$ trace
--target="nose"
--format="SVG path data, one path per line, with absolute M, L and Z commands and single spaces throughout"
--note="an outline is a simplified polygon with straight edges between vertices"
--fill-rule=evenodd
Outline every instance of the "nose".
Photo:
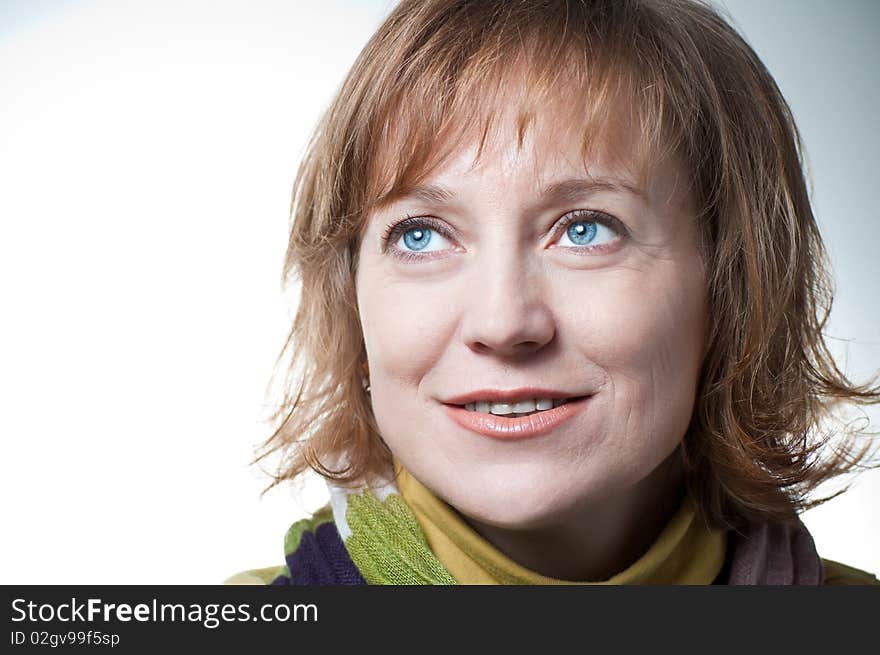
M 546 294 L 541 272 L 530 266 L 526 256 L 514 250 L 475 265 L 475 274 L 468 279 L 467 302 L 461 325 L 461 335 L 467 346 L 474 352 L 508 357 L 525 355 L 539 350 L 554 339 L 556 331 L 556 322 Z

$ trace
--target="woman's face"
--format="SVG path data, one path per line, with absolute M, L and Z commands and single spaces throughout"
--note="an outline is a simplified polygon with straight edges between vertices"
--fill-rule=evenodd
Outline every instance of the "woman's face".
M 578 136 L 559 132 L 560 117 L 545 114 L 519 145 L 515 128 L 504 129 L 476 162 L 476 143 L 464 146 L 410 194 L 371 213 L 359 251 L 356 290 L 370 372 L 372 404 L 381 435 L 401 463 L 428 488 L 474 522 L 511 529 L 542 526 L 633 493 L 673 453 L 686 431 L 692 412 L 705 335 L 704 277 L 699 257 L 694 211 L 682 171 L 674 164 L 661 166 L 642 189 L 626 162 L 633 134 L 625 129 L 601 144 L 589 161 L 583 162 Z M 385 226 L 393 227 L 385 244 Z

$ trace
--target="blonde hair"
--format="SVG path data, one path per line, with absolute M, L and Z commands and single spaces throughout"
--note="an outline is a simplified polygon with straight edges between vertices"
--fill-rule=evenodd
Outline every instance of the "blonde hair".
M 386 472 L 391 456 L 380 435 L 363 384 L 364 349 L 354 287 L 358 250 L 365 218 L 373 208 L 424 178 L 476 127 L 483 143 L 493 126 L 493 101 L 515 77 L 525 90 L 519 101 L 518 127 L 521 139 L 545 103 L 565 97 L 581 120 L 585 155 L 601 124 L 626 110 L 639 132 L 640 158 L 655 163 L 674 151 L 691 179 L 707 271 L 706 295 L 711 321 L 692 419 L 680 449 L 688 485 L 705 519 L 726 527 L 746 518 L 792 520 L 798 511 L 825 501 L 809 497 L 822 482 L 867 464 L 869 446 L 857 447 L 858 430 L 825 431 L 822 425 L 839 403 L 870 404 L 880 402 L 880 386 L 852 384 L 836 365 L 822 335 L 833 297 L 825 249 L 811 209 L 801 161 L 802 146 L 791 112 L 774 81 L 753 50 L 709 5 L 691 0 L 545 0 L 541 1 L 405 0 L 394 9 L 362 51 L 316 131 L 296 177 L 284 283 L 301 285 L 301 303 L 277 365 L 286 360 L 282 403 L 270 417 L 277 427 L 258 453 L 258 460 L 274 453 L 280 456 L 274 484 L 310 469 L 346 483 Z

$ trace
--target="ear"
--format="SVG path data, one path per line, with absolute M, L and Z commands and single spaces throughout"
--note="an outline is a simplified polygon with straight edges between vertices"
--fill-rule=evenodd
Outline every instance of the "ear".
M 362 363 L 362 368 L 364 372 L 364 374 L 368 379 L 369 375 L 369 367 L 368 363 L 365 359 Z

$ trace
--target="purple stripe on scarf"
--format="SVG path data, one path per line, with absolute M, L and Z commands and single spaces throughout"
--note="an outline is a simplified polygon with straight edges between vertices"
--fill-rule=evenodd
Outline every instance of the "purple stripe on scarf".
M 732 531 L 728 533 L 728 556 L 729 568 L 724 580 L 719 580 L 720 584 L 739 585 L 822 585 L 824 581 L 824 570 L 812 537 L 806 527 L 798 520 L 794 526 L 777 523 L 764 523 L 750 524 L 741 532 Z
M 298 549 L 286 556 L 286 562 L 291 576 L 279 576 L 271 584 L 276 585 L 349 585 L 366 583 L 349 556 L 333 522 L 329 522 L 319 526 L 314 533 L 304 531 Z

